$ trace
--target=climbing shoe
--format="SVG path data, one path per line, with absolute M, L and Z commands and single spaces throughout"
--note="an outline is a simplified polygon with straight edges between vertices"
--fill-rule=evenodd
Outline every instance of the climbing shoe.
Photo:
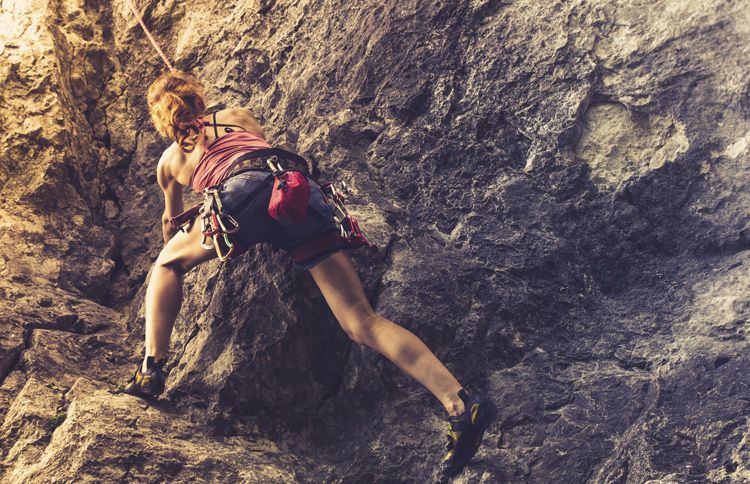
M 470 397 L 465 390 L 461 389 L 458 394 L 465 406 L 465 410 L 462 415 L 448 417 L 450 428 L 448 435 L 447 453 L 441 462 L 440 469 L 445 476 L 452 476 L 458 473 L 475 454 L 479 448 L 484 432 L 495 419 L 497 412 L 497 408 L 489 399 L 482 397 Z
M 156 362 L 153 357 L 147 357 L 146 365 L 148 369 L 142 373 L 142 365 L 139 364 L 134 374 L 129 381 L 123 392 L 132 395 L 142 397 L 155 397 L 161 394 L 164 390 L 166 377 L 162 369 L 166 359 Z

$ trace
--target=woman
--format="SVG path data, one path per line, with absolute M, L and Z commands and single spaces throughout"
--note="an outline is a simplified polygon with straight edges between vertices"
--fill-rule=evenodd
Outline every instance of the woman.
M 157 180 L 165 195 L 165 209 L 162 219 L 165 245 L 154 264 L 146 292 L 145 357 L 125 391 L 136 396 L 155 397 L 164 390 L 165 375 L 162 371 L 173 325 L 181 306 L 183 275 L 197 265 L 216 256 L 215 250 L 207 250 L 201 246 L 203 234 L 199 223 L 193 223 L 188 232 L 178 232 L 170 225 L 170 218 L 183 211 L 182 198 L 183 186 L 191 185 L 198 191 L 220 183 L 222 206 L 239 222 L 240 230 L 233 235 L 246 246 L 263 241 L 288 251 L 296 251 L 303 246 L 304 259 L 294 262 L 309 271 L 342 328 L 354 342 L 366 345 L 378 351 L 427 388 L 445 407 L 450 425 L 448 452 L 441 464 L 442 471 L 449 475 L 455 474 L 476 452 L 484 432 L 495 417 L 496 408 L 488 399 L 469 396 L 450 372 L 414 333 L 373 312 L 351 260 L 338 246 L 312 246 L 310 241 L 337 229 L 333 222 L 332 213 L 317 190 L 312 189 L 307 217 L 301 224 L 283 225 L 270 218 L 266 211 L 271 190 L 262 190 L 249 203 L 244 199 L 267 179 L 269 172 L 249 171 L 226 178 L 234 160 L 249 152 L 269 148 L 261 127 L 250 111 L 243 109 L 225 109 L 206 116 L 202 85 L 193 75 L 180 71 L 172 71 L 158 77 L 148 90 L 147 99 L 151 117 L 158 131 L 174 141 L 161 157 L 157 167 Z

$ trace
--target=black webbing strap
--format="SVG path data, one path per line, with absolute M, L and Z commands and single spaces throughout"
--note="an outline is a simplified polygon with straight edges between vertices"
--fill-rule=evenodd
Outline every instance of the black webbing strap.
M 278 148 L 268 148 L 251 151 L 240 156 L 232 162 L 232 168 L 229 169 L 227 178 L 246 171 L 255 170 L 268 171 L 268 167 L 263 161 L 255 164 L 249 164 L 243 162 L 264 158 L 275 157 L 283 162 L 284 160 L 288 161 L 297 166 L 287 167 L 285 165 L 284 169 L 294 169 L 309 174 L 309 166 L 306 160 L 297 154 Z

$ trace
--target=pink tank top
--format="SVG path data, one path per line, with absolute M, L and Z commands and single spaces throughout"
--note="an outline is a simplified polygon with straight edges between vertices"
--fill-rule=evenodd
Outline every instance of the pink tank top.
M 217 184 L 222 181 L 230 167 L 233 160 L 245 153 L 261 149 L 272 148 L 261 135 L 244 130 L 228 132 L 219 137 L 214 117 L 214 129 L 217 136 L 210 146 L 206 147 L 191 177 L 190 184 L 195 191 L 201 192 L 206 188 Z M 204 145 L 206 140 L 205 123 L 199 118 L 196 122 L 198 128 L 202 134 Z

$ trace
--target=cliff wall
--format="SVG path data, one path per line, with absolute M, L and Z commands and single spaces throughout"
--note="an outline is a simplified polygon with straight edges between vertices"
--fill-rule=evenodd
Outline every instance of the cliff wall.
M 351 186 L 350 205 L 381 252 L 352 254 L 375 309 L 418 334 L 470 389 L 489 393 L 500 408 L 499 419 L 458 482 L 552 482 L 739 481 L 750 479 L 747 396 L 750 241 L 750 4 L 746 1 L 423 1 L 260 0 L 202 4 L 165 0 L 139 3 L 145 19 L 177 67 L 193 71 L 205 82 L 210 106 L 249 106 L 257 115 L 272 141 L 318 159 L 325 173 Z M 432 478 L 442 452 L 444 415 L 433 397 L 376 353 L 347 340 L 308 275 L 293 270 L 289 259 L 261 245 L 229 263 L 209 262 L 186 275 L 184 307 L 175 327 L 166 396 L 153 405 L 116 392 L 141 354 L 144 283 L 162 244 L 160 218 L 164 203 L 155 178 L 155 164 L 168 143 L 158 137 L 148 119 L 144 91 L 163 68 L 124 1 L 30 0 L 3 3 L 0 36 L 0 296 L 0 478 L 8 482 L 205 480 L 263 482 L 422 482 Z

